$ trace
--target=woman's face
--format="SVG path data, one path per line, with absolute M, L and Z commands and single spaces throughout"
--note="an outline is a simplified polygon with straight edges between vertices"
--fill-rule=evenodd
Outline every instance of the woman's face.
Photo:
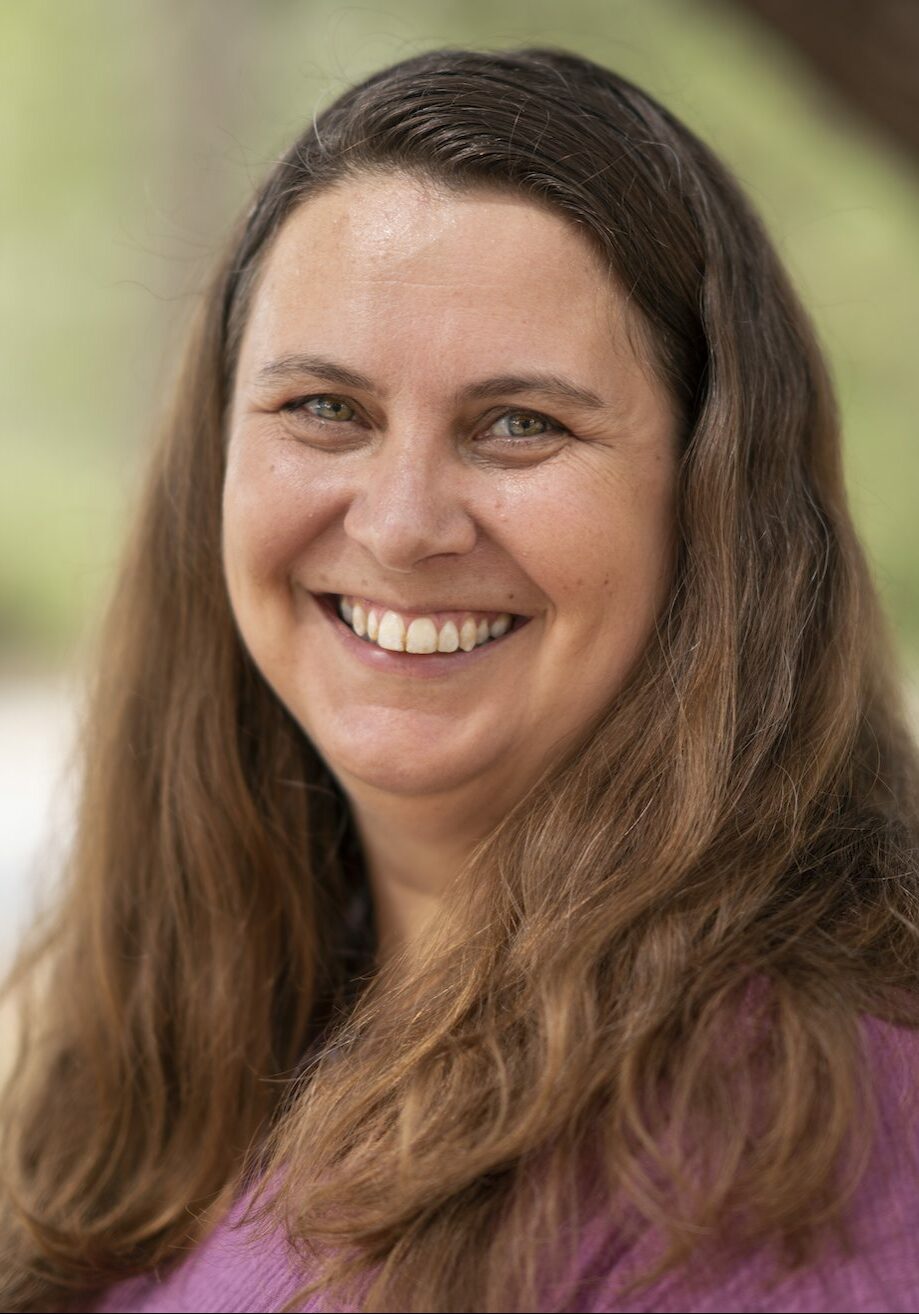
M 510 804 L 569 741 L 591 725 L 634 665 L 669 594 L 675 543 L 676 417 L 668 396 L 630 347 L 625 300 L 577 229 L 550 210 L 498 192 L 445 193 L 401 175 L 352 179 L 308 201 L 287 220 L 268 255 L 243 339 L 231 411 L 224 502 L 224 564 L 231 602 L 242 638 L 262 673 L 347 790 L 433 796 L 466 788 L 486 812 Z M 349 599 L 351 626 L 339 616 L 341 598 Z M 376 640 L 354 633 L 369 624 Z

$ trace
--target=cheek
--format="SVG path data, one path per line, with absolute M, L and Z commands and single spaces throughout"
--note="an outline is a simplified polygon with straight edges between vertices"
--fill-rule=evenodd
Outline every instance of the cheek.
M 524 535 L 520 535 L 518 557 L 527 561 L 530 574 L 554 604 L 558 616 L 580 627 L 614 627 L 622 634 L 652 624 L 668 594 L 673 572 L 675 535 L 674 498 L 670 484 L 615 483 L 609 480 L 588 482 L 530 506 Z
M 321 490 L 303 478 L 303 471 L 295 468 L 281 455 L 255 451 L 241 443 L 229 456 L 223 496 L 223 547 L 225 570 L 231 588 L 269 587 L 286 582 L 306 548 L 315 538 L 328 514 Z

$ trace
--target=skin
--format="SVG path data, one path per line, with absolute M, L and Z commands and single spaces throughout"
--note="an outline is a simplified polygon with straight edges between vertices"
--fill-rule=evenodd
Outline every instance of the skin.
M 443 890 L 472 848 L 523 794 L 563 747 L 590 729 L 638 658 L 670 593 L 674 562 L 678 422 L 670 397 L 632 345 L 640 339 L 623 295 L 577 228 L 554 211 L 496 191 L 445 192 L 403 175 L 354 178 L 310 199 L 288 218 L 266 259 L 242 343 L 231 408 L 223 514 L 225 575 L 240 634 L 265 678 L 319 750 L 349 798 L 363 841 L 384 956 L 419 937 Z M 530 625 L 460 672 L 429 680 L 369 669 L 345 650 L 313 595 L 327 591 L 448 609 L 464 606 L 530 615 Z M 368 377 L 372 387 L 344 387 L 314 371 L 258 382 L 265 364 L 294 353 L 320 356 Z M 462 393 L 484 379 L 538 373 L 561 376 L 596 396 L 597 405 L 541 389 L 501 389 L 488 399 Z M 330 399 L 282 410 L 306 396 Z

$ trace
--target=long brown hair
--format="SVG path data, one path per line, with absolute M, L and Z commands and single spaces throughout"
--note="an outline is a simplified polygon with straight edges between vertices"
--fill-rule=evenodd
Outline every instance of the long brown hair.
M 326 109 L 276 165 L 228 243 L 194 322 L 102 641 L 86 726 L 82 805 L 65 889 L 49 923 L 22 956 L 10 984 L 27 1013 L 17 1065 L 2 1106 L 4 1307 L 42 1310 L 187 1253 L 256 1171 L 274 1190 L 260 1202 L 262 1225 L 282 1219 L 302 1251 L 370 1309 L 535 1309 L 547 1241 L 593 1210 L 658 1226 L 675 1266 L 709 1238 L 784 1242 L 789 1265 L 812 1258 L 830 1225 L 840 1226 L 861 1159 L 846 1150 L 867 1099 L 861 1017 L 919 1026 L 919 764 L 900 703 L 891 642 L 847 509 L 832 388 L 808 321 L 761 226 L 723 165 L 665 109 L 619 76 L 567 52 L 430 52 L 375 75 Z M 235 629 L 221 569 L 220 508 L 227 409 L 241 334 L 264 256 L 284 219 L 321 187 L 376 169 L 411 171 L 449 187 L 504 187 L 565 214 L 602 253 L 626 289 L 683 419 L 677 582 L 646 653 L 582 743 L 549 771 L 476 850 L 417 959 L 378 970 L 352 938 L 353 904 L 365 887 L 347 802 L 319 755 L 253 666 Z

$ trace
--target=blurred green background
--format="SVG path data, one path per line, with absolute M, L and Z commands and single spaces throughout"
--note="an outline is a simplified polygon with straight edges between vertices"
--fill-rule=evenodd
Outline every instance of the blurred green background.
M 910 669 L 919 669 L 919 444 L 915 430 L 919 404 L 919 170 L 914 159 L 825 85 L 793 47 L 729 0 L 540 0 L 521 6 L 501 0 L 395 0 L 383 5 L 344 6 L 319 0 L 38 0 L 0 5 L 0 80 L 8 125 L 2 136 L 2 478 L 0 482 L 0 671 L 54 669 L 77 662 L 111 580 L 129 503 L 194 293 L 234 214 L 271 163 L 314 113 L 350 82 L 376 68 L 435 45 L 562 44 L 609 65 L 652 91 L 722 153 L 758 206 L 817 324 L 834 370 L 845 421 L 847 472 L 853 507 Z

